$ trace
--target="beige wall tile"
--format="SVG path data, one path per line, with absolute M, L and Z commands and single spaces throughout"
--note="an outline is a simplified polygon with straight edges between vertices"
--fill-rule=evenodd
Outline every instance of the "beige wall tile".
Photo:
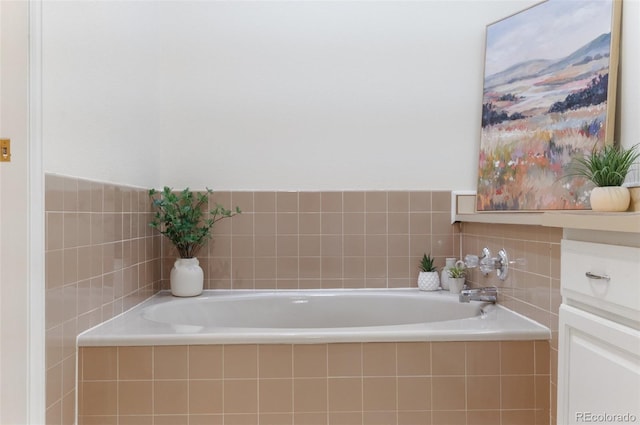
M 189 389 L 188 412 L 191 414 L 223 414 L 223 380 L 204 380 L 198 379 L 189 381 L 188 387 Z
M 155 380 L 153 383 L 153 392 L 154 401 L 153 403 L 154 415 L 178 415 L 188 413 L 188 380 Z
M 295 378 L 318 377 L 327 377 L 327 344 L 314 344 L 312 345 L 293 345 L 293 364 L 294 376 Z
M 500 376 L 469 376 L 466 383 L 467 405 L 468 409 L 473 410 L 500 409 L 500 399 L 498 396 L 500 393 Z
M 545 375 L 550 374 L 550 364 L 551 350 L 550 345 L 548 341 L 535 341 L 534 345 L 535 355 L 535 374 L 540 375 Z
M 259 192 L 255 192 L 253 196 L 254 206 L 254 210 L 256 213 L 271 212 L 275 212 L 276 208 L 276 196 L 275 192 L 261 191 Z M 243 209 L 242 205 L 240 209 Z M 238 199 L 237 201 L 242 201 Z
M 501 402 L 502 409 L 535 409 L 535 380 L 533 375 L 528 376 L 501 376 Z
M 118 381 L 118 415 L 151 415 L 153 412 L 153 382 L 149 380 L 145 381 Z
M 365 212 L 365 192 L 351 191 L 349 192 L 344 192 L 344 213 L 357 212 Z
M 396 343 L 367 343 L 362 345 L 363 359 L 363 376 L 396 376 Z
M 133 346 L 131 347 L 118 347 L 118 378 L 121 380 L 149 380 L 153 378 L 152 369 L 153 347 L 141 346 L 137 347 Z
M 372 377 L 365 377 L 363 380 L 363 410 L 368 411 L 377 411 L 381 410 L 386 411 L 397 411 L 397 386 L 395 377 L 382 377 L 378 378 Z
M 54 403 L 58 403 L 62 397 L 62 364 L 58 364 L 46 370 L 46 398 L 49 405 L 46 407 L 51 407 Z M 58 407 L 61 409 L 61 405 Z
M 458 410 L 456 411 L 432 411 L 432 423 L 435 425 L 466 425 L 466 412 L 463 410 Z
M 346 343 L 344 344 L 328 344 L 328 376 L 339 377 L 362 376 L 362 344 L 356 343 Z
M 187 346 L 155 346 L 153 350 L 153 367 L 154 379 L 187 379 L 188 375 L 188 350 Z
M 464 410 L 466 406 L 465 393 L 466 393 L 465 380 L 464 376 L 462 377 L 442 377 L 434 376 L 432 379 L 432 408 L 435 410 Z
M 297 425 L 326 425 L 328 420 L 326 412 L 318 413 L 300 413 L 296 412 L 294 415 L 294 423 Z
M 188 425 L 189 421 L 188 419 L 188 415 L 154 415 L 154 425 Z
M 293 413 L 265 413 L 259 415 L 259 423 L 262 425 L 293 425 L 293 417 L 294 419 Z
M 432 194 L 432 211 L 450 212 L 451 208 L 451 192 L 447 191 L 433 191 Z
M 293 349 L 292 345 L 284 344 L 286 345 L 275 344 L 277 345 L 258 345 L 258 370 L 260 379 L 273 378 L 291 378 L 293 375 Z
M 503 410 L 501 413 L 502 424 L 507 425 L 513 425 L 517 424 L 526 425 L 531 425 L 535 424 L 535 410 Z
M 431 425 L 431 411 L 422 411 L 406 412 L 400 411 L 402 412 L 398 412 L 398 425 L 414 425 L 418 424 L 425 425 Z
M 387 212 L 387 192 L 381 191 L 370 191 L 365 193 L 365 211 L 370 212 Z
M 118 415 L 118 425 L 153 425 L 153 415 Z
M 504 341 L 500 343 L 501 351 L 501 373 L 504 375 L 514 375 L 533 374 L 535 365 L 534 360 L 534 342 L 530 341 Z
M 465 370 L 466 355 L 465 352 L 465 343 L 461 342 L 435 342 L 431 344 L 432 364 L 432 371 L 433 375 L 465 375 Z
M 361 378 L 328 378 L 328 408 L 329 412 L 343 412 L 362 411 L 362 390 L 363 384 Z
M 224 375 L 225 379 L 244 378 L 256 379 L 258 375 L 257 366 L 258 368 L 258 350 L 256 345 L 252 344 L 241 345 L 228 345 L 224 346 Z
M 299 207 L 299 211 L 308 213 L 313 212 L 321 212 L 321 196 L 320 192 L 300 192 L 298 196 Z
M 79 416 L 79 423 L 82 425 L 118 425 L 118 416 L 103 416 Z
M 254 379 L 234 380 L 236 379 L 225 379 L 224 386 L 224 413 L 257 413 L 258 405 L 258 381 Z M 227 422 L 225 417 L 225 423 Z
M 117 347 L 83 347 L 83 378 L 87 381 L 98 381 L 115 380 L 117 377 Z
M 364 411 L 362 417 L 363 423 L 373 425 L 395 425 L 397 422 L 397 415 L 396 411 Z
M 293 380 L 290 378 L 286 379 L 261 379 L 259 382 L 259 413 L 280 413 L 293 412 Z
M 467 425 L 493 425 L 500 424 L 501 418 L 501 414 L 500 410 L 478 410 L 480 411 L 469 412 L 467 415 Z
M 342 192 L 320 192 L 321 202 L 321 212 L 342 212 L 343 208 L 343 201 L 342 196 L 343 196 Z
M 224 420 L 224 416 L 221 414 L 214 415 L 210 415 L 190 414 L 189 417 L 189 425 L 223 425 Z
M 398 410 L 403 411 L 425 411 L 431 409 L 431 378 L 427 377 L 398 377 L 397 382 L 397 394 Z
M 486 342 L 479 341 L 475 342 L 466 342 L 466 373 L 469 375 L 500 375 L 500 344 L 496 342 Z
M 431 343 L 423 342 L 404 342 L 400 343 L 397 343 L 397 372 L 398 376 L 424 376 L 431 375 Z
M 363 414 L 360 412 L 330 412 L 328 416 L 328 425 L 347 425 L 358 424 L 362 423 L 363 419 Z
M 327 407 L 327 378 L 295 378 L 293 381 L 293 390 L 294 410 L 296 413 L 307 412 L 319 412 L 326 415 Z M 319 419 L 318 415 L 305 416 L 307 421 L 312 422 L 312 419 Z
M 79 415 L 93 416 L 94 415 L 111 415 L 116 412 L 117 404 L 117 381 L 89 381 L 83 383 L 82 390 L 82 402 L 79 407 Z
M 298 212 L 298 192 L 276 192 L 276 207 L 278 212 Z

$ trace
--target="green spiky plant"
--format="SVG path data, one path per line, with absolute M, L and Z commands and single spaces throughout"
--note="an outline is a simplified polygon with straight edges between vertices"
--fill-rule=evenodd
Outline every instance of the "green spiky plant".
M 218 204 L 208 212 L 208 218 L 204 216 L 205 212 L 204 208 L 208 202 L 208 196 L 214 192 L 208 187 L 205 192 L 194 193 L 187 188 L 179 192 L 174 192 L 172 188 L 165 187 L 161 193 L 151 188 L 149 195 L 156 210 L 154 217 L 149 225 L 168 238 L 175 246 L 181 258 L 194 258 L 207 240 L 211 238 L 211 232 L 215 223 L 221 220 L 241 213 L 240 208 L 236 206 L 234 210 L 229 210 Z
M 420 265 L 420 271 L 425 272 L 433 272 L 437 271 L 436 267 L 434 265 L 434 260 L 429 256 L 431 255 L 424 254 L 424 255 L 421 260 Z
M 466 277 L 466 268 L 463 266 L 455 266 L 447 270 L 449 277 L 454 278 L 462 278 Z
M 600 149 L 593 149 L 590 154 L 580 157 L 574 158 L 573 162 L 571 163 L 567 177 L 584 177 L 598 187 L 617 186 L 621 186 L 624 182 L 627 175 L 631 167 L 640 156 L 640 152 L 636 152 L 639 145 L 634 145 L 628 149 L 624 149 L 618 145 L 609 144 Z

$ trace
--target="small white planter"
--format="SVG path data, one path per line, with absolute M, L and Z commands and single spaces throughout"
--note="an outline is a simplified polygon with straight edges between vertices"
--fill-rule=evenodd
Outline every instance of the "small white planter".
M 197 258 L 178 258 L 175 262 L 170 274 L 171 293 L 175 296 L 182 297 L 191 297 L 199 295 L 203 292 L 203 288 L 204 274 Z
M 612 186 L 608 187 L 596 187 L 591 191 L 590 200 L 592 211 L 607 212 L 618 212 L 625 211 L 628 209 L 630 201 L 630 194 L 628 188 L 620 186 Z
M 419 272 L 418 279 L 418 286 L 420 290 L 427 291 L 432 291 L 440 289 L 440 281 L 438 272 Z
M 449 291 L 454 294 L 459 294 L 464 287 L 465 282 L 465 278 L 463 277 L 459 278 L 455 278 L 449 277 Z

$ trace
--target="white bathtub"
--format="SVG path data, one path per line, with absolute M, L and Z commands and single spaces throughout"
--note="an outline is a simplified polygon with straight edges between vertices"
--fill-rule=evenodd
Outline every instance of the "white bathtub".
M 175 298 L 167 292 L 161 292 L 130 310 L 78 336 L 78 346 L 218 344 L 255 343 L 315 343 L 348 342 L 518 340 L 549 340 L 551 335 L 548 328 L 498 305 L 477 302 L 460 303 L 457 296 L 444 291 L 425 292 L 414 289 L 365 289 L 337 290 L 258 291 L 206 291 L 202 296 L 194 298 Z

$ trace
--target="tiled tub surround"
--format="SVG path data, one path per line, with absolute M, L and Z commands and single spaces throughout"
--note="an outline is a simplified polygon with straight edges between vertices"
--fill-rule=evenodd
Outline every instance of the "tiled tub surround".
M 506 248 L 511 261 L 509 275 L 504 282 L 499 281 L 494 273 L 486 277 L 482 276 L 477 269 L 473 270 L 468 280 L 474 286 L 496 285 L 502 287 L 499 291 L 499 303 L 548 327 L 553 332 L 549 350 L 550 358 L 550 423 L 555 424 L 556 411 L 558 341 L 558 313 L 561 302 L 560 287 L 560 243 L 562 236 L 562 229 L 537 226 L 463 223 L 461 227 L 462 252 L 479 254 L 484 246 L 489 247 L 494 256 L 500 248 Z
M 205 273 L 205 289 L 288 289 L 382 287 L 416 287 L 419 260 L 425 252 L 436 258 L 436 265 L 443 266 L 445 257 L 458 256 L 459 248 L 458 226 L 450 223 L 451 194 L 447 191 L 404 191 L 266 192 L 216 192 L 211 200 L 229 207 L 239 206 L 244 213 L 231 219 L 217 222 L 213 238 L 198 256 Z M 168 275 L 175 259 L 175 252 L 171 244 L 163 240 L 163 287 L 168 288 Z
M 428 342 L 277 345 L 220 345 L 97 347 L 81 347 L 79 353 L 79 424 L 172 424 L 221 424 L 284 425 L 289 424 L 400 425 L 491 424 L 547 424 L 549 415 L 549 342 L 517 341 L 495 342 Z
M 76 337 L 79 333 L 116 315 L 145 299 L 160 287 L 160 238 L 152 233 L 148 225 L 151 213 L 146 190 L 48 174 L 45 178 L 46 242 L 45 258 L 46 262 L 45 316 L 46 320 L 46 424 L 73 424 L 75 419 L 76 379 Z
M 417 264 L 423 253 L 431 252 L 440 267 L 446 257 L 472 252 L 486 240 L 501 246 L 503 225 L 487 231 L 486 225 L 464 225 L 465 234 L 460 234 L 458 225 L 450 225 L 450 193 L 437 191 L 368 192 L 221 192 L 214 194 L 214 200 L 229 206 L 239 205 L 245 213 L 217 225 L 213 239 L 199 256 L 206 273 L 205 287 L 215 289 L 234 289 L 376 287 L 397 287 L 416 286 Z M 73 424 L 76 390 L 73 373 L 75 362 L 74 339 L 79 332 L 105 320 L 144 299 L 160 286 L 168 288 L 167 276 L 174 259 L 171 246 L 147 226 L 151 213 L 146 190 L 64 177 L 46 175 L 47 242 L 46 251 L 47 307 L 47 423 Z M 557 330 L 552 309 L 548 320 L 540 320 L 540 308 L 514 291 L 502 297 L 507 305 Z M 541 397 L 537 397 L 537 407 L 501 411 L 504 424 L 517 414 L 536 419 L 536 423 L 549 423 Z M 467 420 L 456 423 L 480 423 L 486 412 L 488 423 L 495 423 L 496 413 L 503 407 L 501 398 L 494 394 L 491 404 L 500 399 L 500 407 L 473 415 L 456 411 L 450 414 L 455 418 Z M 421 411 L 434 423 L 443 423 L 446 412 L 431 408 Z M 407 413 L 398 397 L 398 423 L 411 423 L 412 409 Z M 366 418 L 364 423 L 376 423 L 364 407 L 363 385 L 359 391 L 364 408 L 356 416 Z M 557 343 L 554 337 L 550 358 L 552 380 L 555 384 L 555 350 Z M 343 417 L 343 412 L 333 412 L 329 405 L 325 417 L 333 423 Z M 225 423 L 246 419 L 241 413 L 225 416 Z M 302 424 L 307 416 L 295 414 L 295 409 L 286 414 Z M 174 417 L 158 416 L 155 423 L 173 423 Z M 560 299 L 551 289 L 550 304 Z M 142 415 L 130 423 L 147 420 L 149 415 Z M 363 383 L 369 376 L 365 372 L 358 380 Z M 190 423 L 197 423 L 198 416 L 190 415 Z M 537 343 L 536 347 L 545 347 L 549 352 L 548 343 Z M 545 257 L 535 245 L 535 256 Z M 77 394 L 83 401 L 90 394 Z M 385 343 L 398 347 L 407 343 Z M 402 387 L 396 377 L 398 395 Z M 433 374 L 430 383 L 440 382 Z M 161 375 L 153 375 L 156 380 L 165 380 Z M 543 387 L 537 384 L 536 391 L 539 395 Z M 255 419 L 260 409 L 248 416 Z M 425 344 L 432 349 L 436 342 Z M 472 393 L 469 397 L 490 392 Z M 126 423 L 125 414 L 120 423 Z

